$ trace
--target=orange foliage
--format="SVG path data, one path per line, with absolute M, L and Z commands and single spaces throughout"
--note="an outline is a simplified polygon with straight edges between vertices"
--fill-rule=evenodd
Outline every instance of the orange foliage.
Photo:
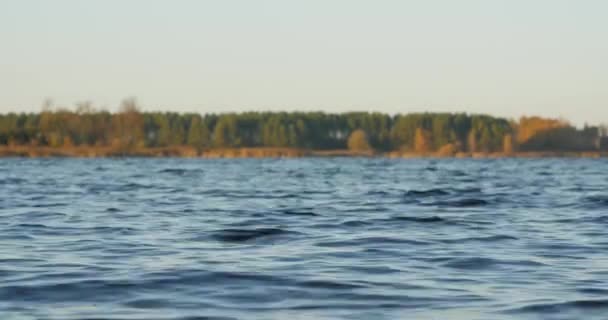
M 354 131 L 353 131 L 348 139 L 347 144 L 348 148 L 351 150 L 360 151 L 364 151 L 372 149 L 368 141 L 367 135 L 364 130 L 358 129 Z
M 552 119 L 537 117 L 521 117 L 517 126 L 517 142 L 521 144 L 525 143 L 540 132 L 549 130 L 553 129 L 569 127 L 570 126 L 568 122 L 563 120 L 556 119 Z
M 416 152 L 426 152 L 430 150 L 430 140 L 429 133 L 423 129 L 421 128 L 417 128 L 415 132 L 415 136 L 414 143 L 415 144 L 414 148 Z
M 503 141 L 503 152 L 507 154 L 510 154 L 514 152 L 513 137 L 511 134 L 508 134 L 504 136 Z
M 458 149 L 458 147 L 454 144 L 450 143 L 450 144 L 443 145 L 437 152 L 438 155 L 441 156 L 453 156 L 457 153 Z

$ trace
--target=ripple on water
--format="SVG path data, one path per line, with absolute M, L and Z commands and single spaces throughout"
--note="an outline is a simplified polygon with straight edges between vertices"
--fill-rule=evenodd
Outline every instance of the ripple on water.
M 447 243 L 454 243 L 458 244 L 467 242 L 471 241 L 478 242 L 495 242 L 513 240 L 518 240 L 518 238 L 513 236 L 505 235 L 490 235 L 492 236 L 478 237 L 467 237 L 452 239 L 443 239 L 439 240 L 440 242 Z
M 431 242 L 419 240 L 404 239 L 392 237 L 384 237 L 379 236 L 375 237 L 364 237 L 348 240 L 326 241 L 321 241 L 316 243 L 317 246 L 324 247 L 355 247 L 373 245 L 395 245 L 422 246 L 430 245 Z
M 253 228 L 251 229 L 225 229 L 219 230 L 213 233 L 212 237 L 218 240 L 226 242 L 246 242 L 251 241 L 256 239 L 274 237 L 291 233 L 285 229 L 279 228 Z
M 591 299 L 589 300 L 572 300 L 563 302 L 553 303 L 530 304 L 517 308 L 507 310 L 507 313 L 516 314 L 526 314 L 530 313 L 535 314 L 542 314 L 547 316 L 557 314 L 567 315 L 568 314 L 576 314 L 581 317 L 591 316 L 600 314 L 604 316 L 608 313 L 608 299 Z
M 0 165 L 0 318 L 31 319 L 180 319 L 400 319 L 566 319 L 605 320 L 608 313 L 605 227 L 608 222 L 605 190 L 608 161 L 577 159 L 332 159 L 137 159 L 3 159 Z
M 392 217 L 388 220 L 393 221 L 411 222 L 420 223 L 430 223 L 447 222 L 447 220 L 438 216 L 431 216 L 427 217 L 417 216 L 394 216 L 396 217 Z
M 451 207 L 461 208 L 476 207 L 486 206 L 489 205 L 489 201 L 483 199 L 475 198 L 461 198 L 463 199 L 458 199 L 425 203 L 424 205 L 434 206 Z
M 459 269 L 473 270 L 477 270 L 492 269 L 504 267 L 541 267 L 546 265 L 537 261 L 529 260 L 505 260 L 489 258 L 479 257 L 469 257 L 467 258 L 455 258 L 443 264 L 444 267 Z
M 312 211 L 306 210 L 292 210 L 286 209 L 288 210 L 280 210 L 279 212 L 285 215 L 296 216 L 305 216 L 312 217 L 320 215 Z

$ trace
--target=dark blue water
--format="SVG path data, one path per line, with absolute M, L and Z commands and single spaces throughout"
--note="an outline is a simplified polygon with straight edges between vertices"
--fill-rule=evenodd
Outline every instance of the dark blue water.
M 543 159 L 458 160 L 314 159 L 270 160 L 116 159 L 0 159 L 0 316 L 5 319 L 608 319 L 608 160 Z

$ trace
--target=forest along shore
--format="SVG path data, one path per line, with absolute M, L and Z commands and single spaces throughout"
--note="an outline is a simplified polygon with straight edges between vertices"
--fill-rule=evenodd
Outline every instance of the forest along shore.
M 597 125 L 578 128 L 564 120 L 536 117 L 523 117 L 517 120 L 484 115 L 460 113 L 416 113 L 391 115 L 380 113 L 355 112 L 336 114 L 317 112 L 254 112 L 215 114 L 185 114 L 165 112 L 140 112 L 134 100 L 125 100 L 119 112 L 113 113 L 97 110 L 85 104 L 72 111 L 66 109 L 46 110 L 40 113 L 0 114 L 0 156 L 66 157 L 158 156 L 223 158 L 258 157 L 352 156 L 419 157 L 554 157 L 558 156 L 599 157 L 608 152 L 608 126 Z
M 608 158 L 608 152 L 553 152 L 549 151 L 543 152 L 494 152 L 490 153 L 484 152 L 459 152 L 450 154 L 435 152 L 420 153 L 416 152 L 380 152 L 344 150 L 312 150 L 289 148 L 233 148 L 198 150 L 195 148 L 186 146 L 180 147 L 154 148 L 146 148 L 138 150 L 122 150 L 109 147 L 89 147 L 85 146 L 79 147 L 61 148 L 21 146 L 0 146 L 0 157 L 23 157 L 34 158 L 57 157 L 97 158 L 110 157 L 172 157 L 195 158 L 290 158 L 313 157 L 375 157 L 398 158 L 525 158 L 569 157 L 574 158 Z

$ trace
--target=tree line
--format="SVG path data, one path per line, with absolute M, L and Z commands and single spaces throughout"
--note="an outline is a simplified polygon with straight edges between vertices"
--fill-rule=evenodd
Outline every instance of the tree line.
M 89 103 L 78 104 L 74 110 L 46 108 L 40 113 L 10 113 L 0 115 L 0 145 L 17 146 L 46 146 L 50 147 L 99 146 L 129 149 L 167 147 L 188 145 L 197 149 L 255 147 L 275 147 L 326 150 L 343 149 L 416 152 L 503 152 L 526 151 L 591 151 L 600 148 L 599 137 L 607 132 L 605 127 L 586 126 L 582 129 L 577 129 L 564 120 L 535 117 L 523 117 L 517 121 L 486 115 L 459 113 L 420 113 L 389 115 L 381 113 L 353 112 L 339 114 L 319 112 L 252 112 L 217 114 L 207 114 L 164 112 L 141 112 L 133 98 L 123 101 L 119 112 L 113 113 L 95 109 Z

